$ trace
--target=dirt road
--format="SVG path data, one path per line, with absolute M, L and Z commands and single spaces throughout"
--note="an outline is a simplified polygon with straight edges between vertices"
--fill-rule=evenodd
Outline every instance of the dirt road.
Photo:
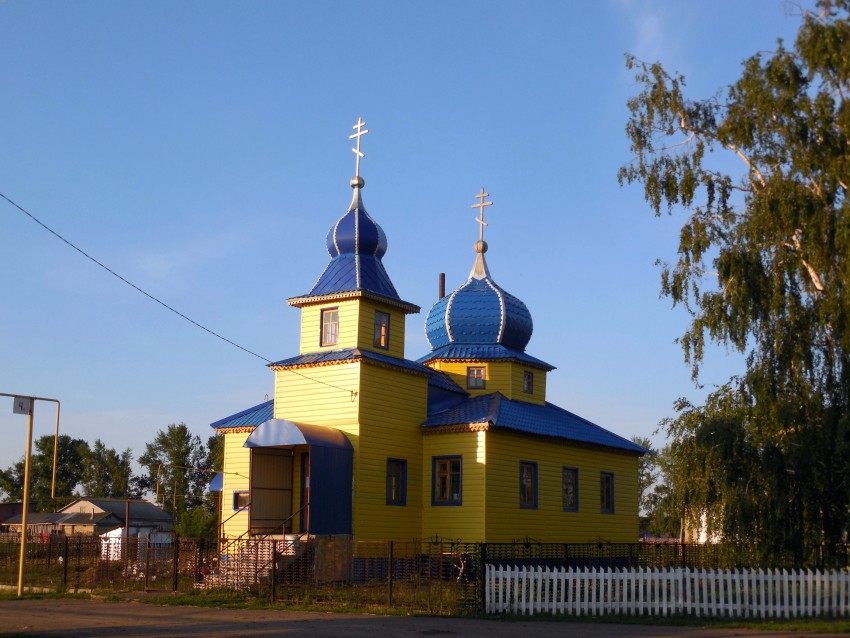
M 372 638 L 431 636 L 462 636 L 466 638 L 492 638 L 500 636 L 517 636 L 525 638 L 563 638 L 569 636 L 596 638 L 608 637 L 625 638 L 717 638 L 735 636 L 766 638 L 785 636 L 813 636 L 810 632 L 797 634 L 742 630 L 685 628 L 567 622 L 543 622 L 466 619 L 438 617 L 409 617 L 279 611 L 214 609 L 193 607 L 169 607 L 141 604 L 137 602 L 109 602 L 94 600 L 59 599 L 0 601 L 0 635 L 19 634 L 68 638 L 113 637 L 202 638 L 296 636 L 351 638 L 365 637 Z M 816 638 L 825 638 L 827 634 L 818 634 Z

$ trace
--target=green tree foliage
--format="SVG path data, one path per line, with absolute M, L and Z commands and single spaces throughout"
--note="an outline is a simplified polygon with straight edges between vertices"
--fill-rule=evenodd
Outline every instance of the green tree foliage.
M 680 400 L 676 417 L 664 423 L 669 437 L 670 483 L 676 510 L 705 513 L 710 529 L 736 539 L 758 537 L 766 557 L 791 550 L 801 560 L 820 543 L 831 549 L 845 538 L 850 526 L 850 213 L 846 191 L 850 175 L 850 1 L 822 0 L 815 11 L 804 13 L 794 47 L 755 55 L 744 62 L 740 78 L 715 98 L 686 98 L 684 77 L 629 57 L 642 91 L 628 103 L 631 114 L 627 127 L 634 160 L 620 169 L 620 183 L 640 182 L 655 215 L 683 208 L 687 213 L 680 235 L 677 261 L 662 268 L 662 292 L 690 312 L 690 324 L 679 340 L 696 381 L 707 343 L 721 344 L 746 355 L 746 370 L 715 391 L 701 407 Z
M 128 449 L 119 455 L 114 449 L 107 448 L 101 440 L 97 439 L 92 446 L 87 446 L 82 454 L 82 467 L 81 484 L 82 494 L 89 497 L 126 498 L 139 498 L 140 494 L 132 486 L 132 452 Z
M 639 499 L 639 508 L 642 514 L 647 513 L 652 505 L 651 498 L 653 486 L 658 478 L 658 470 L 657 451 L 655 450 L 651 440 L 647 437 L 633 436 L 631 441 L 647 450 L 647 453 L 640 457 L 638 464 L 639 472 L 638 477 Z
M 135 485 L 139 490 L 153 493 L 163 508 L 173 516 L 179 534 L 181 526 L 181 521 L 197 508 L 203 508 L 205 501 L 205 491 L 212 477 L 212 466 L 206 447 L 198 435 L 192 435 L 187 426 L 182 423 L 169 425 L 165 430 L 160 430 L 153 441 L 146 444 L 145 452 L 139 457 L 139 463 L 146 471 L 137 478 Z
M 87 441 L 62 434 L 59 437 L 55 494 L 56 500 L 51 499 L 51 489 L 53 470 L 54 435 L 45 435 L 35 440 L 31 457 L 30 478 L 30 500 L 38 511 L 53 511 L 57 504 L 66 502 L 71 497 L 76 495 L 83 475 L 83 457 L 89 453 Z M 0 471 L 0 488 L 5 494 L 5 501 L 19 501 L 23 500 L 24 458 L 8 468 Z

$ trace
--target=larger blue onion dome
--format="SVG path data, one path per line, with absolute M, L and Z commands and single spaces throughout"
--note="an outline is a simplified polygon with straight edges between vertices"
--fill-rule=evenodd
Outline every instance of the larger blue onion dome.
M 522 301 L 505 291 L 492 280 L 484 258 L 487 247 L 486 241 L 480 240 L 475 245 L 477 256 L 468 280 L 456 290 L 433 305 L 426 320 L 426 335 L 433 350 L 450 345 L 500 345 L 516 351 L 523 352 L 533 333 L 533 322 L 529 311 Z

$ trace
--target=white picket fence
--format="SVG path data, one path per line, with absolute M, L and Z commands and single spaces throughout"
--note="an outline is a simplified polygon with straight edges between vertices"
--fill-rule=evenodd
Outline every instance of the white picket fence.
M 537 614 L 541 613 L 591 616 L 612 614 L 665 616 L 678 615 L 772 618 L 787 618 L 811 616 L 850 616 L 850 571 L 770 570 L 724 570 L 664 569 L 630 569 L 517 567 L 486 565 L 485 606 L 487 613 Z

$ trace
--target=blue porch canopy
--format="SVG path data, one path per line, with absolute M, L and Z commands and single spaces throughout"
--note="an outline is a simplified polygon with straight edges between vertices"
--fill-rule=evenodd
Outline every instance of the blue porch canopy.
M 223 491 L 223 473 L 216 473 L 213 478 L 208 488 L 210 492 Z
M 250 448 L 301 445 L 340 449 L 353 449 L 350 441 L 341 431 L 330 427 L 299 424 L 280 419 L 270 419 L 259 425 L 248 437 L 243 446 Z

